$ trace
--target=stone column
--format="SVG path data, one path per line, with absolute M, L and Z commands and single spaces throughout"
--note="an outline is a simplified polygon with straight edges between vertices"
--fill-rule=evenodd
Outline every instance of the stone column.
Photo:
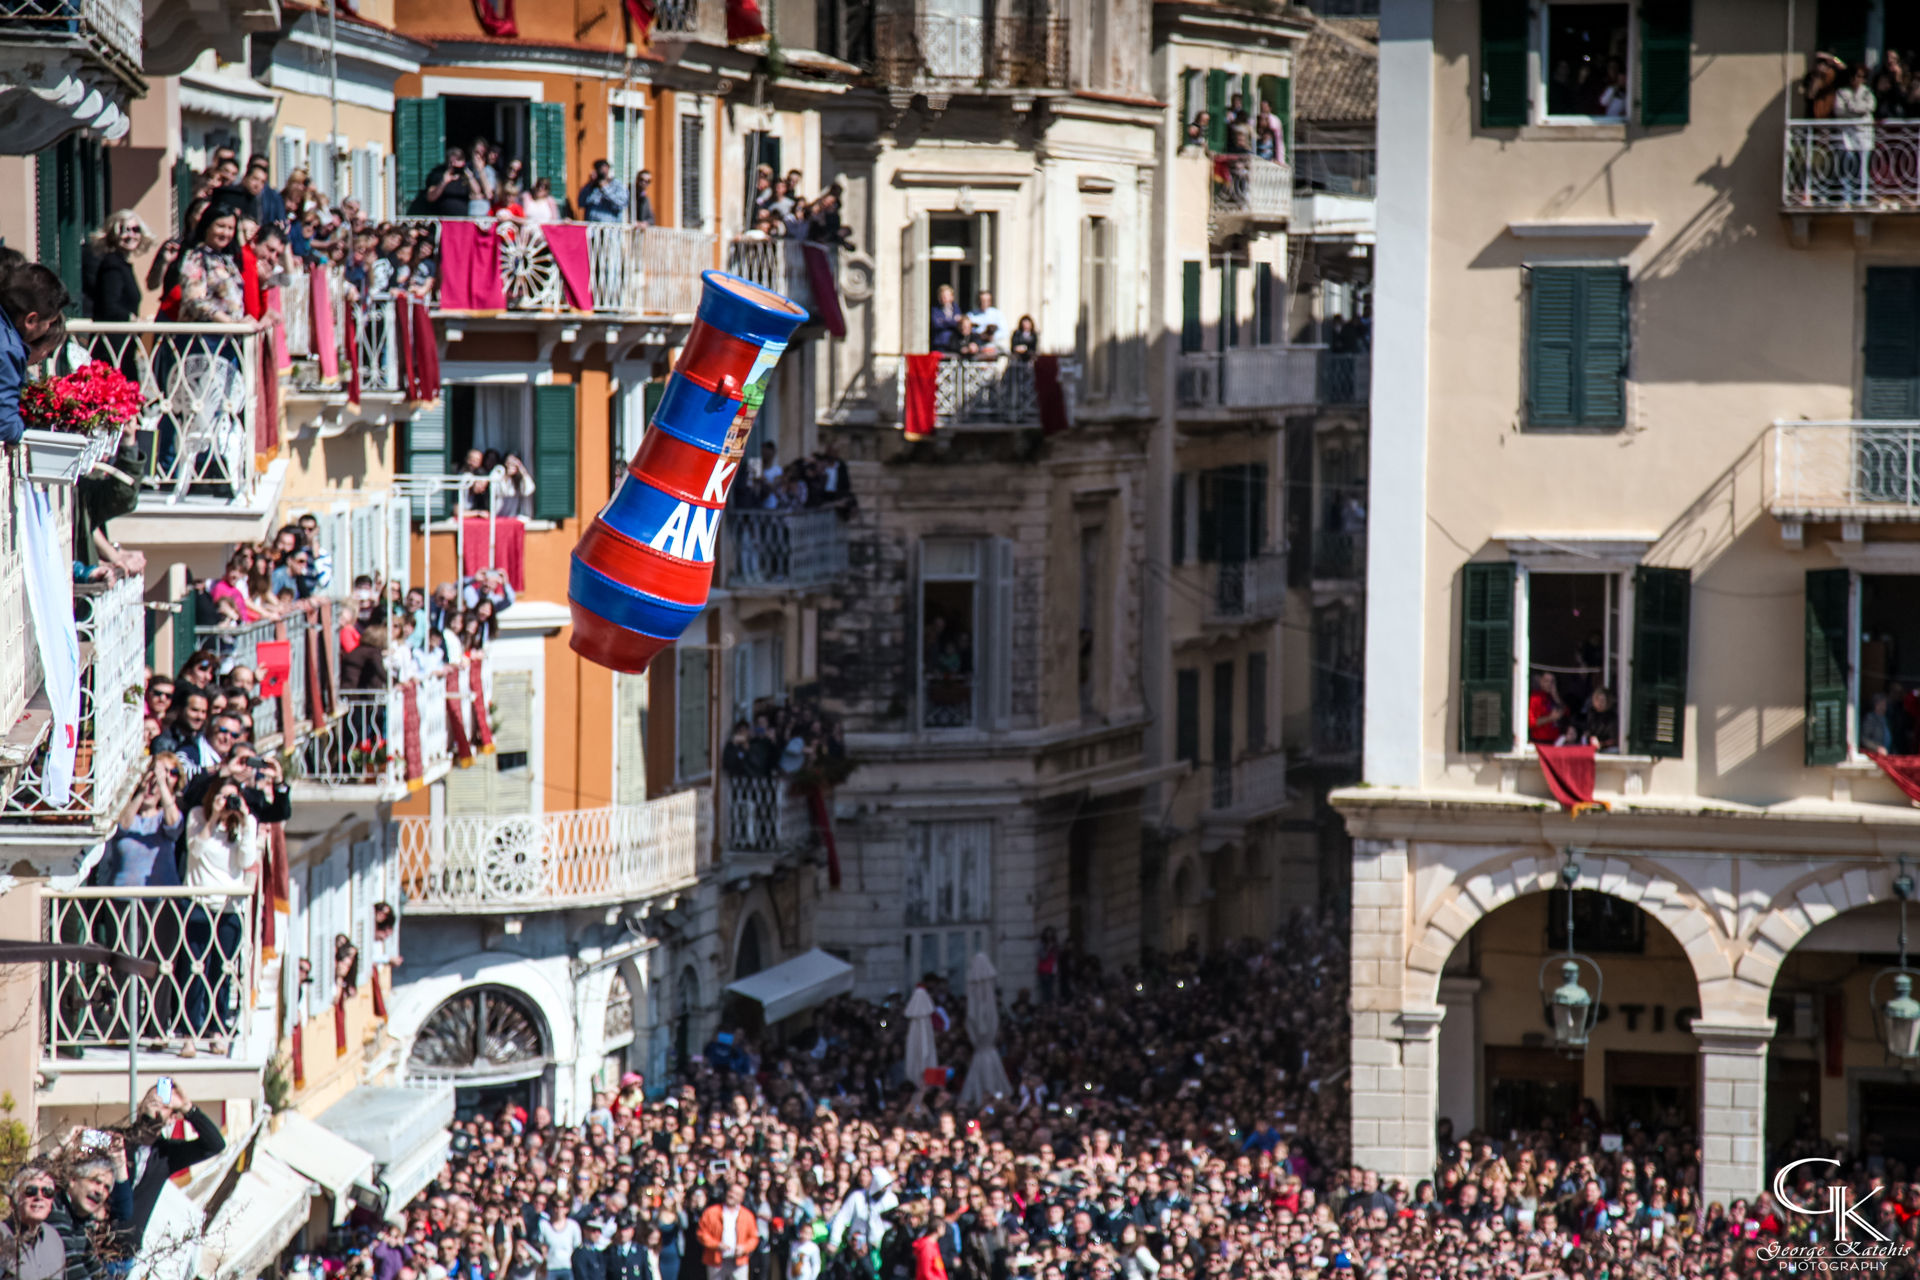
M 1700 1132 L 1703 1152 L 1702 1187 L 1704 1200 L 1729 1203 L 1736 1197 L 1751 1198 L 1763 1190 L 1765 1089 L 1768 1047 L 1775 1030 L 1771 1019 L 1755 1022 L 1711 1021 L 1695 1020 L 1691 1029 L 1701 1042 Z
M 1435 1165 L 1435 1111 L 1438 1086 L 1438 1031 L 1446 1009 L 1355 1013 L 1353 1017 L 1352 1072 L 1352 1163 L 1379 1172 L 1383 1179 L 1400 1181 L 1410 1190 L 1417 1181 L 1431 1176 Z

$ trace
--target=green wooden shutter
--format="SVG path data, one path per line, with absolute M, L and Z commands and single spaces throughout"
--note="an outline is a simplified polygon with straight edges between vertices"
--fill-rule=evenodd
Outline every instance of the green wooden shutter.
M 1209 120 L 1207 136 L 1207 149 L 1217 152 L 1225 151 L 1227 135 L 1225 117 L 1227 106 L 1229 73 L 1218 69 L 1207 72 L 1206 98 Z
M 1200 671 L 1196 668 L 1183 668 L 1176 671 L 1175 746 L 1177 759 L 1198 766 L 1200 751 Z
M 1177 567 L 1185 562 L 1187 550 L 1186 543 L 1186 525 L 1188 472 L 1178 472 L 1173 476 L 1172 495 L 1170 561 Z
M 1635 573 L 1633 683 L 1629 733 L 1630 746 L 1636 754 L 1677 758 L 1684 753 L 1684 721 L 1687 699 L 1690 609 L 1690 574 L 1689 570 L 1640 566 Z
M 1640 106 L 1642 123 L 1649 126 L 1685 124 L 1689 123 L 1693 0 L 1641 0 L 1641 65 Z
M 532 471 L 536 487 L 533 496 L 535 519 L 567 520 L 575 515 L 576 407 L 576 387 L 570 385 L 538 385 L 534 387 Z
M 1850 66 L 1866 62 L 1868 22 L 1873 0 L 1817 0 L 1815 47 L 1819 50 L 1832 53 Z
M 1254 296 L 1256 343 L 1263 346 L 1271 344 L 1273 340 L 1274 321 L 1273 271 L 1270 263 L 1262 262 L 1255 264 L 1255 287 Z
M 1810 766 L 1842 763 L 1848 756 L 1847 730 L 1851 575 L 1848 569 L 1807 570 L 1805 578 L 1805 763 Z
M 1623 268 L 1536 267 L 1529 270 L 1528 393 L 1528 426 L 1621 426 L 1625 416 L 1625 376 L 1628 353 L 1627 282 Z
M 56 272 L 70 296 L 69 315 L 79 316 L 83 293 L 80 262 L 80 246 L 86 232 L 80 174 L 82 169 L 77 140 L 70 136 L 36 154 L 36 254 L 29 256 Z
M 539 102 L 529 104 L 531 121 L 533 178 L 547 177 L 557 197 L 568 192 L 565 158 L 566 128 L 566 104 Z M 630 182 L 633 176 L 629 173 L 623 181 Z
M 1481 0 L 1481 127 L 1486 128 L 1520 127 L 1528 122 L 1528 51 L 1530 16 L 1528 0 Z
M 1462 604 L 1460 742 L 1463 752 L 1498 752 L 1512 750 L 1515 567 L 1510 563 L 1470 563 L 1462 567 Z
M 1866 274 L 1866 309 L 1862 411 L 1865 419 L 1920 419 L 1920 267 L 1869 267 Z
M 422 198 L 429 172 L 444 160 L 446 147 L 445 102 L 437 98 L 397 99 L 395 105 L 396 192 L 400 205 L 414 212 L 427 212 Z
M 1220 323 L 1220 349 L 1224 351 L 1240 344 L 1237 328 L 1237 263 L 1229 257 L 1222 262 L 1221 274 Z
M 1581 271 L 1581 339 L 1579 393 L 1580 401 L 1579 422 L 1586 426 L 1617 426 L 1625 423 L 1625 377 L 1627 368 L 1629 335 L 1627 309 L 1628 287 L 1625 269 L 1601 267 Z
M 1181 352 L 1198 352 L 1204 349 L 1204 334 L 1201 311 L 1204 263 L 1196 261 L 1185 261 L 1182 265 L 1182 313 Z
M 450 442 L 444 398 L 442 403 L 419 410 L 403 429 L 400 439 L 403 452 L 398 469 L 401 474 L 435 476 L 450 474 L 452 470 Z M 432 518 L 445 518 L 452 511 L 452 493 L 443 491 L 434 499 L 416 499 L 413 504 L 413 518 L 427 519 L 430 508 Z

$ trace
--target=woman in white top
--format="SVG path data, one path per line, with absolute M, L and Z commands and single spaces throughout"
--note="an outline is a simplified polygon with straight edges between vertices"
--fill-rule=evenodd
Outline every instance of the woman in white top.
M 554 222 L 562 220 L 559 203 L 552 193 L 550 180 L 543 176 L 534 182 L 530 193 L 520 201 L 527 220 L 536 223 Z
M 260 862 L 259 827 L 237 783 L 223 777 L 209 789 L 202 803 L 189 817 L 184 886 L 197 891 L 187 912 L 183 964 L 185 1038 L 179 1053 L 193 1057 L 202 1038 L 209 1039 L 215 1053 L 224 1053 L 239 1012 L 239 995 L 234 975 L 240 966 L 245 920 L 254 871 Z

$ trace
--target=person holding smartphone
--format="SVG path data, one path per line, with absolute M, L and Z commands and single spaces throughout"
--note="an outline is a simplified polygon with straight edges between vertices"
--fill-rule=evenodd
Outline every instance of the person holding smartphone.
M 223 777 L 210 787 L 189 822 L 185 886 L 205 892 L 195 897 L 186 915 L 186 944 L 179 976 L 184 985 L 186 1022 L 180 1053 L 189 1058 L 197 1053 L 199 1040 L 208 1039 L 216 1053 L 225 1054 L 238 1012 L 238 995 L 234 978 L 253 875 L 260 862 L 259 824 L 234 778 Z
M 114 1133 L 124 1141 L 132 1190 L 131 1210 L 121 1227 L 128 1243 L 137 1248 L 164 1186 L 175 1175 L 221 1153 L 226 1146 L 218 1124 L 192 1102 L 182 1087 L 171 1077 L 162 1077 L 141 1099 L 135 1121 Z M 185 1123 L 186 1134 L 177 1136 L 180 1121 Z
M 442 217 L 466 217 L 479 185 L 469 169 L 465 150 L 456 145 L 447 147 L 445 163 L 430 172 L 419 199 L 426 212 Z

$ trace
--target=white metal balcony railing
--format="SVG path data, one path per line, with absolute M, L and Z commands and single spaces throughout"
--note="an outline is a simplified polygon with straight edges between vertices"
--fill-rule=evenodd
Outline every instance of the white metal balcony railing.
M 1767 477 L 1771 487 L 1768 504 L 1775 515 L 1805 518 L 1909 519 L 1920 513 L 1920 421 L 1776 422 L 1769 432 Z
M 763 511 L 733 509 L 726 513 L 723 543 L 728 549 L 728 588 L 805 588 L 825 584 L 845 574 L 848 563 L 846 525 L 836 508 Z
M 69 322 L 69 333 L 98 359 L 114 365 L 139 385 L 144 396 L 137 441 L 146 463 L 138 479 L 142 489 L 164 493 L 170 505 L 192 495 L 248 505 L 254 499 L 260 475 L 259 456 L 272 452 L 280 441 L 276 415 L 260 411 L 261 361 L 266 358 L 265 334 L 252 324 L 176 324 L 153 322 L 101 322 L 78 320 Z
M 245 624 L 196 627 L 196 644 L 219 658 L 223 670 L 238 664 L 260 671 L 259 645 L 263 642 L 289 641 L 289 671 L 284 697 L 258 699 L 252 711 L 255 742 L 276 742 L 284 748 L 291 748 L 299 735 L 325 724 L 326 708 L 313 703 L 313 684 L 308 675 L 308 637 L 321 626 L 316 615 L 297 611 L 279 619 L 261 619 Z M 337 660 L 337 647 L 322 642 L 316 646 L 324 662 Z M 337 664 L 326 676 L 326 688 L 339 691 Z M 336 606 L 336 613 L 351 606 L 344 602 Z
M 1236 349 L 1225 352 L 1192 352 L 1181 354 L 1176 386 L 1181 406 L 1192 408 L 1221 407 L 1233 409 L 1255 409 L 1313 405 L 1318 398 L 1318 362 L 1325 348 L 1314 346 L 1282 345 Z
M 25 471 L 23 448 L 0 448 L 0 501 L 4 501 L 9 518 L 0 524 L 0 732 L 18 724 L 30 698 L 42 687 L 40 655 L 27 596 L 23 523 L 15 506 L 24 490 L 15 483 Z M 54 523 L 67 543 L 62 559 L 69 562 L 72 522 L 69 507 L 69 488 L 51 487 L 46 491 L 55 504 L 53 511 Z
M 516 816 L 403 817 L 394 820 L 401 880 L 409 912 L 447 914 L 522 911 L 637 900 L 690 885 L 696 875 L 696 794 L 689 790 L 641 804 Z
M 1284 751 L 1265 751 L 1260 754 L 1246 756 L 1236 762 L 1216 762 L 1211 769 L 1210 808 L 1217 810 L 1261 810 L 1280 807 L 1286 802 L 1286 761 Z
M 298 780 L 305 784 L 334 787 L 376 787 L 397 797 L 408 790 L 410 781 L 432 781 L 444 775 L 451 762 L 445 674 L 374 690 L 345 690 L 338 695 L 338 716 L 321 732 L 302 742 L 298 760 Z M 419 715 L 420 774 L 409 780 L 405 748 L 406 699 L 411 690 Z M 470 698 L 462 697 L 462 716 L 471 721 Z
M 1785 131 L 1782 176 L 1782 205 L 1789 210 L 1857 212 L 1920 210 L 1920 119 L 1859 120 L 1789 120 Z
M 806 798 L 794 790 L 784 776 L 758 777 L 731 775 L 724 778 L 725 850 L 740 853 L 778 853 L 796 849 L 809 842 L 813 833 Z
M 728 244 L 727 270 L 772 291 L 779 293 L 814 313 L 817 309 L 804 240 L 776 239 L 741 236 Z M 817 246 L 826 254 L 830 269 L 837 273 L 837 250 L 831 246 Z
M 1284 556 L 1261 554 L 1245 560 L 1217 562 L 1209 566 L 1208 615 L 1210 621 L 1231 623 L 1277 616 L 1283 607 L 1286 587 L 1286 562 Z
M 660 34 L 691 35 L 698 30 L 700 0 L 656 0 L 653 33 Z
M 588 246 L 593 313 L 614 315 L 689 316 L 698 308 L 701 272 L 712 264 L 716 237 L 709 232 L 626 223 L 589 223 L 572 224 L 585 227 Z M 506 310 L 566 315 L 573 311 L 558 264 L 550 249 L 541 223 L 505 224 L 486 218 L 478 223 L 500 239 L 500 265 Z M 469 221 L 414 218 L 408 223 L 437 231 L 440 221 Z
M 61 42 L 70 37 L 95 37 L 99 46 L 123 59 L 131 68 L 138 69 L 142 63 L 144 11 L 141 0 L 0 0 L 0 42 L 23 36 Z
M 313 323 L 311 272 L 290 271 L 281 284 L 287 349 L 292 365 L 289 383 L 296 394 L 346 394 L 350 357 L 357 352 L 362 393 L 397 393 L 401 388 L 393 297 L 386 295 L 363 298 L 348 312 L 345 274 L 337 267 L 326 268 L 332 328 L 332 351 L 337 373 L 331 381 L 324 375 Z
M 116 818 L 144 749 L 141 697 L 145 677 L 143 580 L 135 576 L 109 586 L 75 586 L 74 598 L 81 662 L 79 742 L 68 801 L 57 805 L 50 800 L 46 787 L 44 751 L 36 750 L 20 764 L 0 770 L 0 822 L 69 822 L 103 828 Z M 35 643 L 29 627 L 24 644 Z M 27 696 L 38 692 L 37 681 Z
M 53 943 L 95 945 L 158 963 L 158 975 L 148 981 L 121 975 L 106 966 L 66 961 L 48 962 L 44 980 L 44 1055 L 49 1059 L 95 1050 L 126 1051 L 131 1043 L 195 1041 L 198 1046 L 239 1059 L 249 1058 L 252 1019 L 247 1016 L 256 996 L 253 894 L 231 894 L 179 888 L 108 888 L 46 889 L 43 894 L 44 938 Z
M 1248 155 L 1215 156 L 1215 180 L 1213 188 L 1214 215 L 1249 219 L 1260 222 L 1281 222 L 1291 218 L 1293 202 L 1292 168 L 1289 163 Z

